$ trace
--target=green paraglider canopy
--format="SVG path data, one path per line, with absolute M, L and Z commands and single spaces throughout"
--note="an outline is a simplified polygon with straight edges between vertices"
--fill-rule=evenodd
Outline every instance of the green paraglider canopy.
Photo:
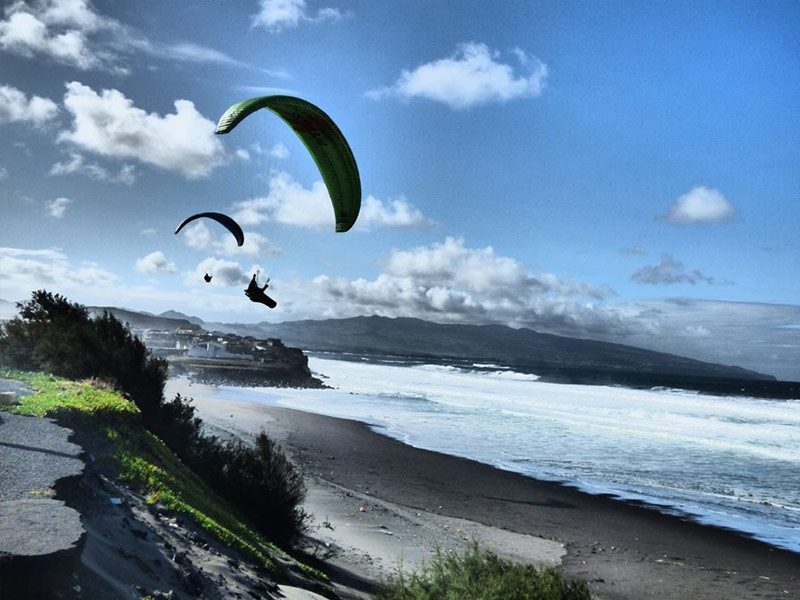
M 282 95 L 273 95 L 248 99 L 233 105 L 223 114 L 218 123 L 215 133 L 220 134 L 230 133 L 243 119 L 261 108 L 268 109 L 279 116 L 295 131 L 311 154 L 319 169 L 327 188 L 333 206 L 337 232 L 347 232 L 354 224 L 358 216 L 361 203 L 361 183 L 355 158 L 344 136 L 330 117 L 318 107 L 300 98 Z

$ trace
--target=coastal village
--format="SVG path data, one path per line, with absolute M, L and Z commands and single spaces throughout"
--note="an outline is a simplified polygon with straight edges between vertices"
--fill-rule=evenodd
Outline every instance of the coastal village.
M 133 333 L 141 339 L 154 355 L 169 358 L 180 356 L 203 358 L 229 358 L 266 363 L 271 362 L 284 346 L 280 339 L 274 338 L 260 339 L 250 336 L 243 336 L 215 331 L 208 331 L 197 325 L 190 324 L 171 329 L 132 329 Z
M 197 325 L 184 321 L 174 328 L 142 328 L 132 327 L 131 331 L 143 341 L 152 354 L 168 360 L 171 376 L 186 376 L 201 383 L 251 386 L 322 387 L 322 382 L 311 375 L 307 358 L 301 349 L 287 347 L 277 338 L 261 339 L 216 331 L 208 331 Z

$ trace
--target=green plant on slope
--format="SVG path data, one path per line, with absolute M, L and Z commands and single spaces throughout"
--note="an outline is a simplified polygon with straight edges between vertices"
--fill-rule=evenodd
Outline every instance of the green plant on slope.
M 389 580 L 377 595 L 377 600 L 591 600 L 591 595 L 585 582 L 569 580 L 553 568 L 537 569 L 533 566 L 509 562 L 479 548 L 477 544 L 473 544 L 465 553 L 461 554 L 438 551 L 430 563 L 425 564 L 420 571 L 409 574 L 401 574 Z
M 224 544 L 253 558 L 271 572 L 275 572 L 277 559 L 287 563 L 292 563 L 312 577 L 324 580 L 324 575 L 296 561 L 256 531 L 232 508 L 173 454 L 160 439 L 142 427 L 139 409 L 115 390 L 88 380 L 77 382 L 47 374 L 16 371 L 0 367 L 0 377 L 21 381 L 29 385 L 36 393 L 20 398 L 20 404 L 11 408 L 12 412 L 25 415 L 55 417 L 71 426 L 101 433 L 113 444 L 113 461 L 119 477 L 136 485 L 151 503 L 159 502 L 168 509 L 191 516 L 201 526 Z

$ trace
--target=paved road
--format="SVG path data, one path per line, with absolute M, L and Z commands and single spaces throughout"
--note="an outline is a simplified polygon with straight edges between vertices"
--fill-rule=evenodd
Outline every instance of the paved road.
M 13 415 L 6 412 L 0 412 L 0 501 L 35 498 L 53 487 L 56 481 L 64 477 L 79 475 L 83 471 L 84 463 L 79 457 L 82 451 L 81 447 L 68 441 L 70 431 L 57 425 L 50 419 Z
M 83 472 L 84 464 L 80 457 L 83 448 L 67 440 L 71 431 L 60 426 L 50 419 L 15 415 L 0 410 L 0 578 L 3 582 L 2 597 L 10 599 L 33 597 L 30 590 L 46 591 L 52 582 L 62 579 L 77 563 L 85 538 L 85 533 L 78 513 L 52 497 L 55 482 L 66 477 L 78 476 Z M 30 389 L 15 381 L 0 379 L 0 392 L 12 392 L 17 396 L 32 393 Z M 40 589 L 33 586 L 36 581 L 41 583 Z
M 29 387 L 22 383 L 12 380 L 0 378 L 0 393 L 5 392 L 14 392 L 18 397 L 32 394 L 34 392 Z

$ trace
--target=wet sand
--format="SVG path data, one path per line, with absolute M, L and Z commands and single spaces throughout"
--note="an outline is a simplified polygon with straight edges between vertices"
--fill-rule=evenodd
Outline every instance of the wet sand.
M 194 398 L 199 415 L 215 430 L 246 438 L 263 430 L 281 442 L 304 472 L 310 490 L 306 508 L 314 517 L 313 535 L 329 550 L 331 563 L 359 578 L 374 580 L 417 565 L 437 547 L 463 547 L 471 538 L 501 555 L 542 565 L 559 565 L 568 575 L 588 580 L 595 596 L 606 599 L 645 599 L 800 598 L 800 554 L 781 550 L 731 531 L 703 525 L 638 505 L 604 496 L 591 495 L 557 483 L 541 481 L 472 461 L 412 447 L 374 432 L 362 423 L 272 406 L 218 399 L 213 388 L 186 385 L 180 392 Z

